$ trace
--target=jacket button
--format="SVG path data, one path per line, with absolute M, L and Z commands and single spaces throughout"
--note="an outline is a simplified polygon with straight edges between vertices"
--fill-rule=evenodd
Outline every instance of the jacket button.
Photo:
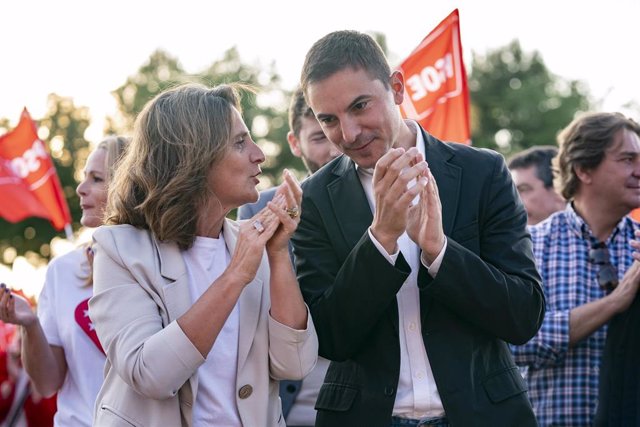
M 239 390 L 238 395 L 240 399 L 245 399 L 249 397 L 252 394 L 253 390 L 252 386 L 250 385 L 243 385 Z
M 394 388 L 390 386 L 386 386 L 384 390 L 384 394 L 388 396 L 392 396 L 394 393 Z

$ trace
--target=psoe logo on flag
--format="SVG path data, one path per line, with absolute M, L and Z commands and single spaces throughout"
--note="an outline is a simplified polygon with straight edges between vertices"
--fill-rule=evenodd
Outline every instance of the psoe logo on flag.
M 18 176 L 23 179 L 27 178 L 31 173 L 38 172 L 43 168 L 43 161 L 48 159 L 48 154 L 42 141 L 38 139 L 35 139 L 30 147 L 26 149 L 23 154 L 10 160 L 9 165 L 13 172 Z M 40 179 L 47 170 L 43 170 L 35 179 Z
M 38 137 L 35 125 L 25 107 L 18 124 L 12 131 L 0 136 L 0 200 L 4 201 L 0 209 L 0 216 L 12 222 L 16 222 L 28 217 L 35 216 L 47 218 L 57 230 L 61 230 L 71 223 L 71 218 L 69 210 L 56 170 L 45 145 Z M 68 226 L 68 236 L 72 230 Z
M 405 89 L 406 93 L 401 106 L 401 111 L 405 117 L 415 119 L 429 132 L 442 140 L 469 143 L 470 139 L 468 88 L 461 47 L 458 10 L 456 9 L 431 32 L 399 67 L 405 77 Z

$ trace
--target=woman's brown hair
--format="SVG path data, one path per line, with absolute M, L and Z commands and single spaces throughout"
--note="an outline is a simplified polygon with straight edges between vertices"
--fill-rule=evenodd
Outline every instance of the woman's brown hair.
M 222 85 L 212 88 L 200 84 L 188 83 L 163 92 L 148 102 L 136 119 L 131 145 L 110 186 L 106 224 L 128 224 L 149 230 L 161 241 L 175 242 L 182 250 L 191 247 L 195 238 L 198 215 L 211 196 L 206 179 L 211 167 L 225 155 L 232 132 L 232 113 L 234 108 L 240 111 L 239 89 L 252 89 L 238 84 Z

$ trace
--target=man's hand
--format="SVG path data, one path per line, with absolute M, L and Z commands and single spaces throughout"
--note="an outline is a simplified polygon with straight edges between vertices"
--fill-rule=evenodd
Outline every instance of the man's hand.
M 414 147 L 406 151 L 402 148 L 396 148 L 392 149 L 379 159 L 375 167 L 373 177 L 373 192 L 375 200 L 375 210 L 373 222 L 371 228 L 371 233 L 385 249 L 389 254 L 397 252 L 397 239 L 406 231 L 407 219 L 412 200 L 425 188 L 426 180 L 418 179 L 415 185 L 409 189 L 407 187 L 410 182 L 418 178 L 428 170 L 427 165 L 418 149 Z
M 422 250 L 422 257 L 429 265 L 433 263 L 443 247 L 445 240 L 442 223 L 442 208 L 439 196 L 437 185 L 433 176 L 429 169 L 419 179 L 427 181 L 426 185 L 421 192 L 419 202 L 410 208 L 407 225 L 407 232 L 409 236 Z

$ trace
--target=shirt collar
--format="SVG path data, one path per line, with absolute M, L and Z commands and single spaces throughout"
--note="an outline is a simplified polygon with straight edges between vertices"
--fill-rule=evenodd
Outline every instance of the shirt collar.
M 589 226 L 579 214 L 575 210 L 572 202 L 567 204 L 567 221 L 570 228 L 575 234 L 592 243 L 596 243 L 597 239 L 593 234 Z M 625 235 L 624 231 L 625 231 L 627 227 L 631 226 L 631 220 L 625 215 L 618 223 L 606 240 L 605 244 L 609 245 L 617 235 Z

